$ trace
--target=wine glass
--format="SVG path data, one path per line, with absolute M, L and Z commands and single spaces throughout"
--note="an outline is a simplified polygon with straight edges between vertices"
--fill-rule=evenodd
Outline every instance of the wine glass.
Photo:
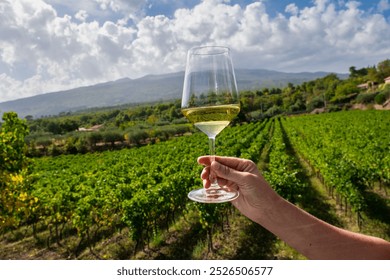
M 192 48 L 188 51 L 181 106 L 183 115 L 200 130 L 207 135 L 209 139 L 210 155 L 215 155 L 215 138 L 237 115 L 240 110 L 236 81 L 229 47 L 219 46 L 203 46 Z M 227 191 L 226 188 L 219 186 L 216 179 L 209 178 L 213 181 L 209 189 L 203 188 L 191 191 L 188 195 L 191 200 L 206 203 L 217 203 L 230 201 L 236 199 L 239 195 L 237 191 Z

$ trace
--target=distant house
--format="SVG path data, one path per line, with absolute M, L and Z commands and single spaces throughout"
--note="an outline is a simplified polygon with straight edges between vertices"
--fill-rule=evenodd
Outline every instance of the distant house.
M 80 127 L 78 130 L 79 131 L 88 132 L 93 131 L 97 131 L 102 127 L 104 126 L 102 125 L 97 125 L 93 126 L 89 128 Z
M 365 83 L 357 85 L 358 88 L 361 89 L 368 89 L 369 88 L 369 84 L 368 83 Z
M 372 81 L 368 81 L 368 82 L 361 84 L 360 84 L 356 86 L 360 89 L 372 89 L 376 87 L 377 83 L 376 83 Z
M 390 84 L 390 76 L 384 79 L 385 83 L 386 84 Z

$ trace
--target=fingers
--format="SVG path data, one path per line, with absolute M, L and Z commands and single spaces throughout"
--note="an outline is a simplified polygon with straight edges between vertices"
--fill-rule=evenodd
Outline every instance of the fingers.
M 215 180 L 211 178 L 210 173 L 210 167 L 206 167 L 202 170 L 201 174 L 201 178 L 203 182 L 204 187 L 207 188 L 210 186 L 212 181 L 214 181 Z M 237 190 L 237 186 L 234 183 L 222 178 L 217 178 L 217 182 L 219 186 L 223 186 L 226 187 L 231 190 Z
M 242 172 L 236 170 L 228 166 L 222 164 L 217 161 L 213 161 L 211 165 L 211 168 L 216 175 L 220 178 L 224 179 L 227 181 L 231 181 L 236 183 L 241 181 L 242 179 Z
M 208 155 L 206 156 L 202 156 L 198 158 L 198 163 L 203 165 L 205 166 L 209 166 L 213 161 L 217 161 L 222 163 L 223 164 L 235 168 L 233 167 L 237 166 L 239 161 L 241 161 L 241 159 L 232 157 L 226 157 L 212 156 Z
M 210 167 L 205 167 L 202 171 L 201 176 L 202 182 L 203 180 L 203 185 L 205 188 L 209 188 L 211 184 L 210 175 Z
M 210 167 L 206 167 L 202 170 L 201 174 L 201 178 L 202 180 L 209 179 L 210 169 Z
M 206 166 L 210 166 L 211 160 L 211 156 L 202 156 L 200 157 L 199 157 L 197 161 L 198 161 L 199 164 Z
M 203 165 L 206 166 L 210 166 L 213 161 L 216 161 L 224 165 L 236 170 L 241 171 L 254 172 L 252 171 L 256 170 L 256 166 L 252 161 L 244 159 L 233 157 L 208 156 L 202 156 L 198 158 L 198 163 Z
M 198 163 L 204 165 L 205 167 L 202 172 L 201 177 L 203 181 L 203 184 L 206 188 L 210 186 L 210 181 L 214 181 L 214 177 L 218 179 L 218 185 L 236 189 L 238 185 L 248 183 L 248 179 L 251 178 L 250 174 L 255 175 L 260 175 L 258 170 L 256 166 L 253 162 L 249 160 L 231 157 L 207 156 L 203 156 L 198 158 Z

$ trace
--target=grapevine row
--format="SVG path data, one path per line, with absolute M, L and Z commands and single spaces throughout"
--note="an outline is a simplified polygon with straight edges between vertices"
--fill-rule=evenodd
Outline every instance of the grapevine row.
M 56 157 L 46 157 L 35 159 L 30 180 L 30 195 L 35 203 L 25 210 L 23 224 L 32 226 L 35 235 L 39 234 L 39 229 L 49 229 L 50 235 L 47 241 L 48 246 L 54 240 L 58 243 L 70 233 L 76 231 L 80 239 L 80 244 L 91 245 L 102 232 L 113 232 L 128 227 L 132 239 L 137 243 L 135 249 L 140 248 L 161 229 L 167 228 L 172 221 L 192 204 L 199 212 L 200 221 L 207 231 L 229 212 L 229 204 L 210 206 L 188 203 L 187 194 L 191 189 L 201 187 L 200 172 L 202 167 L 196 163 L 196 157 L 208 153 L 207 137 L 200 133 L 178 138 L 165 142 L 138 148 L 81 155 L 64 155 Z M 264 126 L 259 123 L 231 127 L 216 141 L 219 154 L 238 156 L 246 152 Z M 238 142 L 239 135 L 245 135 L 245 141 Z
M 373 183 L 379 181 L 388 185 L 390 166 L 390 137 L 388 132 L 390 121 L 390 116 L 389 112 L 372 111 L 363 113 L 359 112 L 345 112 L 323 115 L 289 118 L 283 121 L 294 148 L 306 159 L 318 176 L 329 189 L 330 195 L 336 193 L 339 201 L 349 204 L 354 212 L 359 213 L 367 207 L 364 194 L 367 188 L 372 187 Z
M 270 142 L 270 147 L 268 157 L 267 169 L 264 173 L 264 177 L 277 192 L 283 197 L 294 203 L 298 197 L 302 195 L 305 189 L 306 185 L 299 177 L 299 175 L 302 171 L 298 164 L 295 156 L 291 154 L 287 145 L 287 140 L 282 128 L 279 118 L 273 120 L 274 122 L 274 126 L 272 138 Z

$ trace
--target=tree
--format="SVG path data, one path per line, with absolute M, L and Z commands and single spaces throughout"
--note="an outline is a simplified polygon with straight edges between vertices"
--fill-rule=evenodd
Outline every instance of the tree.
M 378 63 L 377 67 L 378 75 L 381 79 L 380 83 L 381 82 L 383 82 L 383 81 L 386 77 L 390 76 L 390 59 L 388 59 L 383 61 L 379 63 Z
M 47 124 L 46 128 L 48 132 L 49 132 L 56 135 L 57 134 L 61 134 L 62 130 L 60 123 L 57 121 L 48 121 Z
M 4 122 L 0 129 L 0 174 L 6 172 L 17 172 L 22 170 L 27 164 L 27 159 L 26 155 L 27 147 L 24 140 L 29 131 L 27 126 L 26 121 L 19 119 L 16 113 L 12 112 L 4 113 L 3 118 L 2 118 Z
M 64 133 L 74 131 L 78 129 L 79 128 L 79 124 L 76 120 L 68 119 L 64 119 L 66 120 L 62 121 L 60 125 L 63 134 Z
M 367 75 L 368 71 L 367 68 L 356 69 L 356 67 L 355 66 L 351 66 L 349 69 L 350 73 L 349 77 L 352 78 L 356 78 L 361 77 Z
M 15 227 L 19 225 L 20 221 L 26 219 L 21 216 L 27 216 L 31 214 L 28 210 L 28 206 L 34 205 L 37 201 L 28 194 L 28 190 L 26 182 L 26 178 L 28 162 L 26 155 L 27 149 L 24 139 L 29 132 L 25 120 L 20 120 L 15 112 L 8 112 L 3 115 L 3 122 L 0 128 L 0 216 L 0 232 L 7 228 Z
M 380 76 L 378 71 L 377 71 L 376 67 L 370 67 L 372 68 L 368 68 L 368 73 L 367 71 L 366 79 L 364 80 L 372 82 L 381 83 L 383 82 L 383 80 Z
M 346 81 L 338 85 L 335 92 L 335 97 L 332 99 L 336 100 L 347 96 L 351 94 L 356 93 L 359 91 L 355 82 L 346 80 L 348 81 Z

